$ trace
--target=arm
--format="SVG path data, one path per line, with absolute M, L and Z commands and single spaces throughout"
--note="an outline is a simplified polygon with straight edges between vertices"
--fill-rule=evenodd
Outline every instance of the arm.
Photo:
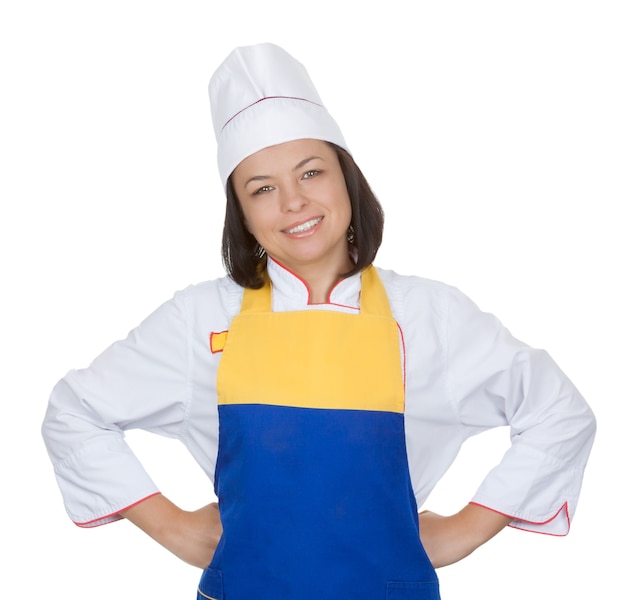
M 513 517 L 511 526 L 556 535 L 566 535 L 575 511 L 584 472 L 595 434 L 595 419 L 588 405 L 573 384 L 545 351 L 529 347 L 513 337 L 493 315 L 483 313 L 461 293 L 452 289 L 448 317 L 448 386 L 452 403 L 456 406 L 460 421 L 470 436 L 493 427 L 508 426 L 512 444 L 500 461 L 486 476 L 472 500 L 476 504 Z
M 463 559 L 494 536 L 511 522 L 511 518 L 507 516 L 474 504 L 469 504 L 452 516 L 445 517 L 429 511 L 424 511 L 419 514 L 420 536 L 425 550 L 435 568 L 446 566 Z
M 183 561 L 202 569 L 206 568 L 211 560 L 222 533 L 222 529 L 219 511 L 217 503 L 212 503 L 196 511 L 183 511 L 162 495 L 158 494 L 143 501 L 127 510 L 123 511 L 121 515 L 136 525 L 156 541 Z
M 139 428 L 170 437 L 181 437 L 189 391 L 188 376 L 188 328 L 183 294 L 178 294 L 174 299 L 161 306 L 125 339 L 114 344 L 93 361 L 89 368 L 70 372 L 55 387 L 51 396 L 42 431 L 68 514 L 78 526 L 90 527 L 117 520 L 121 511 L 157 493 L 158 489 L 126 442 L 124 433 L 126 429 Z

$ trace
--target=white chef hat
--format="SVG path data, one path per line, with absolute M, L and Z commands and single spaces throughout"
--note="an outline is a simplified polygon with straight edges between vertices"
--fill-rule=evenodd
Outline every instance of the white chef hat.
M 304 66 L 281 48 L 273 44 L 264 43 L 250 46 L 239 47 L 232 51 L 211 77 L 209 89 L 213 124 L 218 144 L 218 168 L 224 187 L 231 173 L 242 160 L 261 149 L 281 143 L 304 138 L 318 139 L 334 143 L 347 150 L 343 136 L 337 124 L 325 108 Z

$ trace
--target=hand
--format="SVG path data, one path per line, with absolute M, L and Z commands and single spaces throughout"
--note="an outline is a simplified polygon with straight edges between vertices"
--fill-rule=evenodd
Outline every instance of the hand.
M 222 527 L 218 504 L 211 503 L 193 512 L 179 511 L 179 524 L 177 534 L 177 546 L 172 550 L 179 558 L 192 565 L 204 569 L 208 566 L 211 561 L 222 534 Z
M 419 514 L 420 536 L 425 550 L 434 567 L 437 568 L 452 564 L 466 557 L 510 523 L 511 518 L 486 508 L 473 504 L 469 504 L 455 515 L 446 517 L 429 511 L 424 511 Z
M 121 514 L 140 528 L 167 549 L 187 563 L 202 569 L 206 568 L 211 561 L 217 545 L 222 534 L 222 528 L 218 505 L 214 503 L 209 504 L 195 511 L 183 511 L 162 495 L 158 494 L 143 501 Z

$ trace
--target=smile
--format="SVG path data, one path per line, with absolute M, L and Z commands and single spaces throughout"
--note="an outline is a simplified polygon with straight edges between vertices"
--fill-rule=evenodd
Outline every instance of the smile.
M 284 230 L 284 233 L 291 234 L 304 232 L 312 228 L 322 221 L 323 216 L 318 218 L 309 220 L 293 228 Z

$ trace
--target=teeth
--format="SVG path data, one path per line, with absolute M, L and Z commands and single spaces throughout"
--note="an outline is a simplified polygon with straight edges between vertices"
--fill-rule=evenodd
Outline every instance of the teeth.
M 322 219 L 320 216 L 319 218 L 308 221 L 291 229 L 285 230 L 285 233 L 291 234 L 298 233 L 306 231 L 310 229 L 319 223 Z

